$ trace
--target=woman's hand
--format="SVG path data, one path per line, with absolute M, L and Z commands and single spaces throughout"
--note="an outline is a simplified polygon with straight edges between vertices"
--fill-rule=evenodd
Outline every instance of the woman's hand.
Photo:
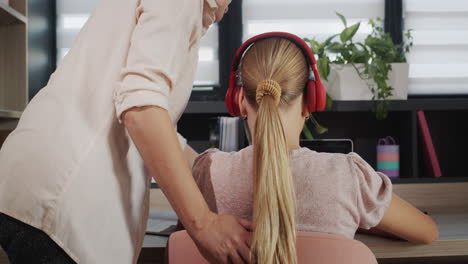
M 191 171 L 179 143 L 174 126 L 166 110 L 158 107 L 149 106 L 130 109 L 124 113 L 123 118 L 128 132 L 139 151 L 150 173 L 155 179 L 179 217 L 180 220 L 196 243 L 203 255 L 212 263 L 248 263 L 249 257 L 249 243 L 251 226 L 249 222 L 232 216 L 216 215 L 210 211 L 192 176 Z
M 187 230 L 194 240 L 199 250 L 206 259 L 211 263 L 250 263 L 250 243 L 252 226 L 249 221 L 236 217 L 228 215 L 218 215 L 211 212 L 206 218 L 202 227 L 197 230 Z

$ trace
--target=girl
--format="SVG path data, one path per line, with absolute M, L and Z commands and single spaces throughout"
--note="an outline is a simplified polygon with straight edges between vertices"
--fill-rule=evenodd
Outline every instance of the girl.
M 358 228 L 379 230 L 416 243 L 429 243 L 438 237 L 437 227 L 431 218 L 393 194 L 390 180 L 384 175 L 375 171 L 360 157 L 354 153 L 346 155 L 340 154 L 318 153 L 299 146 L 300 132 L 309 113 L 303 99 L 304 87 L 308 79 L 308 65 L 301 49 L 288 39 L 275 37 L 257 41 L 246 51 L 240 64 L 242 88 L 239 98 L 240 114 L 247 119 L 253 138 L 253 145 L 237 152 L 227 153 L 216 150 L 209 150 L 198 157 L 193 166 L 193 175 L 211 209 L 216 212 L 236 215 L 253 220 L 254 226 L 252 245 L 252 263 L 296 263 L 295 240 L 296 230 L 332 233 L 352 239 Z

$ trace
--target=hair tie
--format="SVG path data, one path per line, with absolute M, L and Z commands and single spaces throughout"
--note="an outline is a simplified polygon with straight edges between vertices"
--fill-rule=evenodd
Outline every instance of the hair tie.
M 278 82 L 274 81 L 276 80 L 264 80 L 259 82 L 257 86 L 256 95 L 256 100 L 258 104 L 260 104 L 264 96 L 267 95 L 272 96 L 277 106 L 278 104 L 279 106 L 281 95 L 281 88 Z

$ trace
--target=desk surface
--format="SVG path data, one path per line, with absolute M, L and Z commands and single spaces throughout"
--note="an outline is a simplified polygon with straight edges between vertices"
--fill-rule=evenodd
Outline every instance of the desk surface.
M 395 240 L 373 236 L 360 234 L 356 235 L 356 239 L 361 241 L 368 246 L 379 259 L 414 258 L 435 257 L 468 256 L 468 190 L 468 183 L 441 183 L 437 184 L 402 184 L 394 185 L 394 190 L 398 195 L 423 211 L 427 211 L 437 224 L 439 228 L 439 239 L 429 245 L 416 245 L 405 241 Z M 152 202 L 152 208 L 162 210 L 171 210 L 168 202 L 160 190 L 152 190 L 151 198 Z M 164 248 L 167 243 L 167 237 L 155 236 L 146 235 L 144 242 L 144 249 L 159 248 Z
M 373 236 L 360 234 L 356 235 L 356 239 L 364 243 L 372 250 L 376 257 L 381 259 L 386 258 L 429 257 L 446 256 L 468 256 L 468 212 L 459 213 L 431 215 L 438 225 L 440 234 L 438 240 L 429 245 L 416 245 L 405 241 L 395 240 Z M 167 237 L 161 236 L 146 235 L 143 248 L 162 248 L 166 247 L 167 241 Z M 157 212 L 152 214 L 157 217 Z
M 394 191 L 403 198 L 422 210 L 429 212 L 429 215 L 434 218 L 439 228 L 439 240 L 436 241 L 429 245 L 415 245 L 408 242 L 358 234 L 356 238 L 364 243 L 373 251 L 377 258 L 382 259 L 396 259 L 434 257 L 468 256 L 468 183 L 443 183 L 441 184 L 402 184 L 394 185 Z M 164 221 L 171 220 L 175 222 L 175 218 L 167 219 L 168 211 L 172 210 L 167 200 L 160 190 L 154 189 L 151 192 L 150 205 L 154 212 L 159 210 L 162 214 L 151 214 L 151 218 L 157 220 L 158 217 L 164 217 Z M 165 254 L 162 249 L 166 247 L 168 238 L 163 236 L 146 235 L 144 240 L 143 251 L 148 251 L 152 254 Z M 1 249 L 0 250 L 0 264 L 7 263 Z
M 436 241 L 428 245 L 417 245 L 404 241 L 396 240 L 361 234 L 357 234 L 355 239 L 359 240 L 368 246 L 378 258 L 399 258 L 422 257 L 434 257 L 457 256 L 468 256 L 468 212 L 465 213 L 432 215 L 439 228 L 439 240 Z

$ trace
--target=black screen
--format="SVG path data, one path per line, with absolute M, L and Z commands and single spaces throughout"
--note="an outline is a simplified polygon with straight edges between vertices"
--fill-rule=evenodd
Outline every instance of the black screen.
M 339 153 L 347 154 L 353 151 L 353 143 L 351 140 L 347 139 L 330 139 L 322 140 L 318 139 L 316 140 L 301 140 L 301 145 L 302 147 L 306 147 L 310 149 L 318 152 Z

